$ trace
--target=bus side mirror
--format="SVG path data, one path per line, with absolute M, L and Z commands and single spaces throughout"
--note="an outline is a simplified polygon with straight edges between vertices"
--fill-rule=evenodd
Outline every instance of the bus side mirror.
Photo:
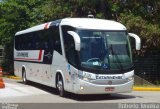
M 135 40 L 136 50 L 140 50 L 141 48 L 141 39 L 140 39 L 138 35 L 137 37 L 137 35 L 132 33 L 128 33 L 131 38 L 132 36 Z
M 71 35 L 73 37 L 75 44 L 75 50 L 80 51 L 80 38 L 78 34 L 76 32 L 72 31 L 67 31 L 67 33 Z

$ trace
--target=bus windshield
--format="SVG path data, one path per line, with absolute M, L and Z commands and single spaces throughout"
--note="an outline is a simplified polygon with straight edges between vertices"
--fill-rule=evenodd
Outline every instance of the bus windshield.
M 95 69 L 106 70 L 104 69 L 111 70 L 124 70 L 132 67 L 132 60 L 131 49 L 128 36 L 126 31 L 109 31 L 91 30 L 78 30 L 78 33 L 81 39 L 80 61 L 80 64 L 82 67 Z

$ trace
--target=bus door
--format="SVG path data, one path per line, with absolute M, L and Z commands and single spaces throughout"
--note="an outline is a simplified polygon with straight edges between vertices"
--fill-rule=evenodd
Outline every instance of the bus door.
M 73 91 L 74 90 L 74 86 L 77 84 L 78 70 L 71 65 L 69 63 L 67 66 L 67 72 L 69 76 L 67 79 L 69 79 L 66 81 L 70 84 L 68 84 L 69 86 L 69 90 Z

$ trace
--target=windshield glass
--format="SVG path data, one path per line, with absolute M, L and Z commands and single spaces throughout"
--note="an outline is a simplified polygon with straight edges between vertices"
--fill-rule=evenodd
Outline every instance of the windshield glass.
M 82 67 L 99 69 L 118 70 L 123 70 L 131 67 L 132 65 L 131 56 L 130 45 L 127 33 L 126 31 L 112 31 L 86 30 L 79 30 L 78 33 L 81 39 L 80 61 L 80 63 Z

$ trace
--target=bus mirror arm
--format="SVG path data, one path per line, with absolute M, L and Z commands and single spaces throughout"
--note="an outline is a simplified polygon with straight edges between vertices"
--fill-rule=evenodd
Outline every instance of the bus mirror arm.
M 73 37 L 75 44 L 75 50 L 80 51 L 80 38 L 78 34 L 76 32 L 72 31 L 67 31 L 67 33 L 71 35 Z
M 136 50 L 140 50 L 141 48 L 141 40 L 138 35 L 137 35 L 133 33 L 128 33 L 131 38 L 132 36 L 135 40 Z

